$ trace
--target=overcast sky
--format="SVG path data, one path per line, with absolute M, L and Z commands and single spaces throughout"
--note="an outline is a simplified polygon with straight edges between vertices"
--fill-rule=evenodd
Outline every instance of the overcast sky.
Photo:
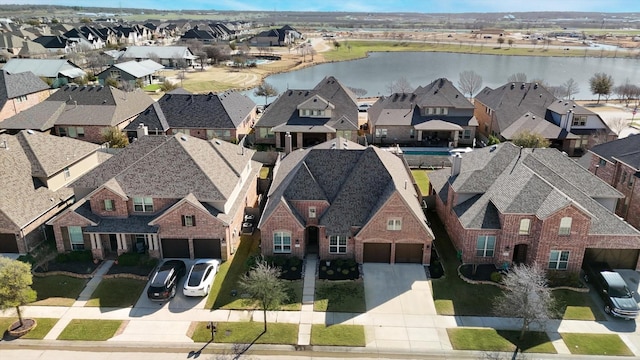
M 416 12 L 439 13 L 474 12 L 510 12 L 533 11 L 575 11 L 598 12 L 640 12 L 640 1 L 636 0 L 488 0 L 406 0 L 402 1 L 386 0 L 300 0 L 295 1 L 279 0 L 188 0 L 184 1 L 168 0 L 105 1 L 85 0 L 0 0 L 0 5 L 7 4 L 48 4 L 78 6 L 97 6 L 130 7 L 169 10 L 242 10 L 285 11 L 337 11 L 360 12 Z

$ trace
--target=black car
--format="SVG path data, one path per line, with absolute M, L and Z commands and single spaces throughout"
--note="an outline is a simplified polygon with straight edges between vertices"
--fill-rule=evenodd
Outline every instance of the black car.
M 635 319 L 638 315 L 639 310 L 638 305 L 633 296 L 633 292 L 630 291 L 621 275 L 610 268 L 608 264 L 604 262 L 594 262 L 592 263 L 585 263 L 583 266 L 585 281 L 592 283 L 595 289 L 604 302 L 604 311 L 608 314 L 628 320 Z
M 149 299 L 155 301 L 163 301 L 174 297 L 177 290 L 177 284 L 181 278 L 186 274 L 186 266 L 184 262 L 180 260 L 168 260 L 161 265 L 152 276 L 150 284 L 147 293 Z

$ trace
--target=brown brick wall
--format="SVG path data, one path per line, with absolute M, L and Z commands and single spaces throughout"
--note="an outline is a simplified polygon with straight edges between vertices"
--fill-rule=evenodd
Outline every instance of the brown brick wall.
M 68 237 L 63 235 L 62 227 L 73 226 L 78 226 L 85 227 L 90 225 L 89 221 L 72 211 L 69 211 L 58 217 L 53 225 L 54 234 L 56 242 L 57 251 L 61 253 L 72 250 Z M 86 245 L 86 249 L 91 249 L 90 245 L 85 241 Z
M 93 194 L 89 200 L 91 206 L 91 210 L 94 214 L 105 217 L 117 217 L 124 218 L 129 216 L 129 213 L 127 201 L 123 199 L 120 195 L 113 193 L 110 189 L 104 188 Z M 114 207 L 114 211 L 108 211 L 104 209 L 104 200 L 106 200 L 109 199 L 113 201 Z
M 166 209 L 166 208 L 175 203 L 177 199 L 165 198 L 153 198 L 153 212 L 138 212 L 134 211 L 133 200 L 131 196 L 127 202 L 127 207 L 129 215 L 151 215 L 160 213 Z
M 326 201 L 310 200 L 305 200 L 303 201 L 293 201 L 291 202 L 294 207 L 305 220 L 307 224 L 312 225 L 317 225 L 319 219 L 322 215 L 329 205 Z M 315 219 L 309 218 L 308 215 L 309 207 L 316 206 L 316 215 Z
M 596 167 L 600 162 L 601 158 L 597 155 L 591 153 L 591 157 L 590 164 L 588 170 L 609 184 L 613 185 L 615 177 L 616 171 L 616 164 L 611 163 L 606 160 L 604 166 L 602 165 L 598 167 L 596 173 Z
M 487 137 L 491 134 L 492 128 L 492 121 L 491 117 L 486 112 L 486 106 L 476 99 L 475 99 L 474 103 L 475 107 L 474 114 L 478 122 L 477 132 Z M 485 129 L 485 124 L 488 129 L 488 133 Z
M 281 204 L 272 212 L 272 213 L 261 228 L 261 248 L 262 254 L 268 256 L 273 254 L 273 234 L 277 231 L 286 231 L 291 232 L 292 246 L 291 255 L 301 258 L 303 258 L 306 252 L 305 235 L 305 230 L 304 226 L 301 226 L 295 217 Z M 300 247 L 294 247 L 297 239 L 300 243 Z M 319 236 L 320 238 L 324 237 L 323 231 L 320 231 Z
M 21 102 L 17 102 L 16 99 L 9 99 L 5 104 L 0 111 L 0 121 L 4 120 L 45 100 L 50 94 L 48 89 L 39 92 L 27 95 L 26 101 Z

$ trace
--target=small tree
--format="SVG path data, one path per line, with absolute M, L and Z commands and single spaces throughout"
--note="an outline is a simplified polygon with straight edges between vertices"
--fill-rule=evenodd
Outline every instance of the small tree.
M 273 86 L 266 82 L 262 82 L 254 91 L 254 95 L 257 96 L 264 96 L 265 98 L 265 107 L 267 104 L 268 98 L 276 96 L 278 94 L 278 90 Z
M 24 326 L 22 315 L 20 310 L 20 306 L 27 304 L 36 300 L 36 292 L 31 288 L 32 282 L 31 265 L 17 260 L 8 259 L 10 258 L 0 257 L 0 310 L 6 310 L 15 306 L 21 328 Z
M 406 78 L 407 77 L 400 77 L 399 79 L 392 83 L 388 85 L 388 87 L 391 93 L 409 93 L 413 92 L 414 89 Z
M 573 78 L 569 78 L 564 84 L 563 82 L 563 86 L 566 91 L 566 99 L 570 99 L 572 95 L 574 95 L 580 92 L 578 84 Z
M 160 89 L 164 92 L 168 92 L 177 88 L 178 86 L 178 85 L 167 80 L 166 80 L 160 85 Z
M 488 138 L 488 145 L 493 145 L 500 144 L 500 142 L 501 142 L 499 138 L 493 135 L 490 135 Z
M 458 85 L 464 93 L 468 93 L 470 98 L 473 97 L 473 94 L 480 90 L 483 81 L 482 77 L 473 71 L 464 71 L 460 73 L 459 77 Z
M 602 72 L 600 72 L 595 74 L 591 77 L 589 81 L 590 87 L 592 94 L 598 94 L 597 104 L 599 101 L 602 94 L 606 96 L 610 95 L 612 91 L 614 86 L 614 82 L 611 76 Z
M 128 138 L 126 134 L 116 127 L 110 127 L 103 130 L 102 134 L 103 138 L 103 142 L 108 142 L 111 148 L 122 148 L 126 147 L 129 143 Z
M 547 281 L 544 270 L 535 265 L 518 265 L 511 269 L 503 278 L 502 283 L 505 287 L 503 293 L 496 298 L 493 309 L 495 314 L 500 316 L 522 318 L 522 326 L 519 337 L 522 338 L 524 334 L 529 328 L 531 324 L 537 324 L 541 325 L 552 316 L 552 311 L 554 303 L 551 290 L 547 285 Z
M 610 129 L 618 135 L 627 127 L 629 126 L 629 122 L 621 117 L 616 117 L 611 119 L 610 119 L 607 125 L 608 125 Z
M 362 88 L 351 87 L 347 87 L 358 97 L 363 97 L 367 94 L 367 90 Z
M 508 43 L 509 47 L 513 47 L 511 46 L 513 45 L 515 41 L 514 40 L 510 38 L 509 40 L 508 38 Z
M 500 49 L 502 45 L 505 41 L 506 40 L 502 37 L 498 37 L 497 40 L 497 44 L 498 42 Z
M 240 282 L 240 286 L 242 290 L 248 293 L 253 299 L 258 301 L 263 310 L 264 320 L 264 332 L 267 332 L 267 310 L 276 310 L 288 297 L 284 281 L 279 278 L 281 272 L 280 268 L 271 265 L 266 262 L 264 258 L 260 258 L 256 263 L 254 267 L 247 273 L 242 276 Z
M 527 75 L 524 73 L 516 73 L 511 75 L 507 78 L 507 82 L 512 82 L 523 83 L 527 82 Z
M 525 131 L 518 133 L 512 140 L 512 144 L 526 148 L 544 148 L 550 146 L 550 141 L 542 136 L 542 135 L 525 130 Z

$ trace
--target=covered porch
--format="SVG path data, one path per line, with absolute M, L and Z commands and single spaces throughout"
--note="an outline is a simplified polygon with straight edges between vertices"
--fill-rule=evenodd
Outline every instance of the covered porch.
M 114 258 L 124 253 L 131 252 L 135 252 L 143 254 L 147 254 L 151 257 L 157 258 L 161 257 L 161 245 L 159 237 L 159 227 L 147 225 L 152 217 L 144 216 L 139 217 L 132 217 L 125 219 L 111 219 L 103 218 L 99 225 L 85 227 L 83 233 L 89 237 L 89 241 L 93 257 L 99 259 Z
M 459 136 L 464 130 L 461 126 L 448 122 L 440 120 L 431 120 L 415 125 L 414 127 L 417 133 L 417 141 L 419 142 L 424 146 L 446 147 L 450 148 L 458 146 L 458 142 Z

